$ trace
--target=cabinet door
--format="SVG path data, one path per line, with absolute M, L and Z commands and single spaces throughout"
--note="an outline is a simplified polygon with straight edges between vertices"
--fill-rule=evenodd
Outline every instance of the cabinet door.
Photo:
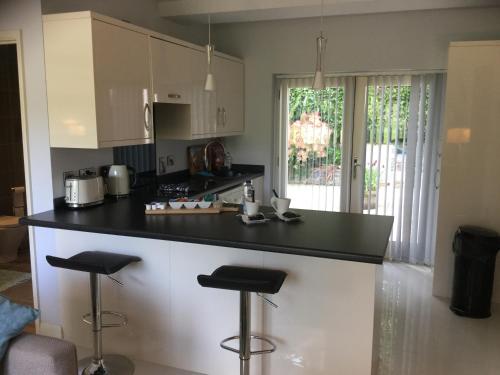
M 130 144 L 148 143 L 152 141 L 153 132 L 150 105 L 150 76 L 148 35 L 126 29 L 97 20 L 93 20 L 92 27 L 94 63 L 96 112 L 97 116 L 99 147 L 106 147 Z
M 236 62 L 225 58 L 215 57 L 214 62 L 216 75 L 217 89 L 217 135 L 227 135 L 242 134 L 244 130 L 244 68 L 242 63 Z
M 195 51 L 190 48 L 154 38 L 151 38 L 151 52 L 154 100 L 155 102 L 168 103 L 191 104 L 192 100 L 192 91 L 193 83 L 192 68 Z
M 192 68 L 193 85 L 192 92 L 192 135 L 195 137 L 213 137 L 216 132 L 216 92 L 208 92 L 204 90 L 207 68 L 207 61 L 206 54 L 200 51 L 195 51 Z

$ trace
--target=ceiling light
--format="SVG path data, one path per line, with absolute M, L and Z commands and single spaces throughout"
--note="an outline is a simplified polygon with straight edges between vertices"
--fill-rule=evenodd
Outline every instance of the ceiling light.
M 207 61 L 207 74 L 205 82 L 205 88 L 204 86 L 205 91 L 216 91 L 216 85 L 215 78 L 212 72 L 212 61 L 214 50 L 214 46 L 211 42 L 211 18 L 208 14 L 208 44 L 206 45 Z
M 316 62 L 316 68 L 312 88 L 315 90 L 321 90 L 325 89 L 324 70 L 324 60 L 325 56 L 327 39 L 323 35 L 323 21 L 324 5 L 322 0 L 321 3 L 321 29 L 320 36 L 316 40 L 317 55 Z

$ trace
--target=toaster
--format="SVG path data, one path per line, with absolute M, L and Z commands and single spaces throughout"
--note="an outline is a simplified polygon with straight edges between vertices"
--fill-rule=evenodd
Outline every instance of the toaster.
M 74 208 L 84 207 L 101 204 L 104 200 L 104 189 L 103 178 L 100 176 L 82 176 L 78 177 L 70 177 L 65 180 L 65 201 L 68 206 Z

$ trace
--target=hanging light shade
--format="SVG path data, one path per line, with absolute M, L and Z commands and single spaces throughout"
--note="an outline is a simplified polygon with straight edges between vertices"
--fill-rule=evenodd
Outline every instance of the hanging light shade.
M 208 44 L 204 47 L 206 47 L 207 61 L 207 73 L 204 87 L 205 91 L 216 91 L 216 85 L 215 78 L 212 71 L 212 64 L 214 49 L 215 48 L 213 44 L 211 44 L 211 18 L 209 14 L 208 19 Z
M 325 89 L 324 68 L 324 63 L 326 48 L 327 39 L 323 35 L 323 21 L 324 5 L 323 0 L 321 2 L 321 29 L 320 36 L 316 38 L 316 46 L 317 50 L 316 65 L 315 73 L 312 88 L 315 90 L 321 90 Z
M 324 67 L 323 65 L 326 48 L 327 39 L 321 35 L 316 39 L 317 45 L 317 51 L 316 68 L 312 88 L 315 90 L 321 90 L 325 89 L 324 71 Z

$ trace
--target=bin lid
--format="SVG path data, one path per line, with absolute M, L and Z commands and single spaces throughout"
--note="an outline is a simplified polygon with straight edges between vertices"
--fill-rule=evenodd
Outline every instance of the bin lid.
M 489 229 L 477 226 L 465 225 L 461 226 L 459 226 L 459 231 L 462 233 L 474 236 L 481 237 L 490 238 L 494 238 L 498 237 L 498 233 L 496 231 Z

